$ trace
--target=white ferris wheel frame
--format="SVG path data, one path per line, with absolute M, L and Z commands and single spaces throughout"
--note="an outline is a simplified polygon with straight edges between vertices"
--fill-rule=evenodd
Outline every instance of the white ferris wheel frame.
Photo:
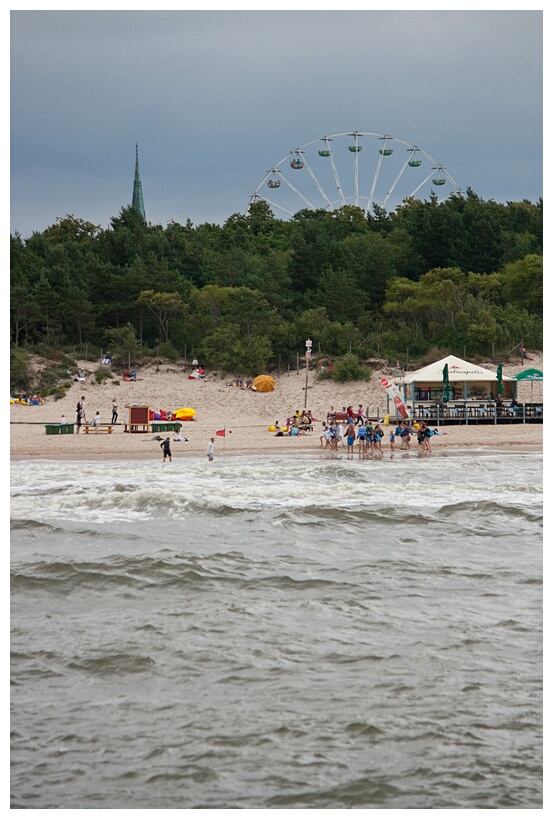
M 266 173 L 250 198 L 248 210 L 254 202 L 261 200 L 291 216 L 295 213 L 259 192 L 272 179 L 277 179 L 279 184 L 284 183 L 310 209 L 318 209 L 280 170 L 280 166 L 294 157 L 302 163 L 325 203 L 324 209 L 331 211 L 348 204 L 337 168 L 331 143 L 338 137 L 353 137 L 354 187 L 353 204 L 358 207 L 360 200 L 367 199 L 367 204 L 363 209 L 366 217 L 375 203 L 375 192 L 385 151 L 389 142 L 407 146 L 407 156 L 381 203 L 376 203 L 385 208 L 409 164 L 418 153 L 431 162 L 430 172 L 418 183 L 411 193 L 403 197 L 402 201 L 414 197 L 423 186 L 433 177 L 436 172 L 443 173 L 453 188 L 437 202 L 441 203 L 454 194 L 462 194 L 461 189 L 445 167 L 423 149 L 407 140 L 388 134 L 366 131 L 355 131 L 338 133 L 316 138 L 289 152 Z M 359 138 L 364 136 L 381 138 L 383 142 L 371 182 L 370 194 L 359 197 Z M 305 149 L 320 142 L 324 143 L 324 150 L 329 151 L 329 159 L 338 196 L 333 202 L 324 189 L 316 174 L 305 156 Z

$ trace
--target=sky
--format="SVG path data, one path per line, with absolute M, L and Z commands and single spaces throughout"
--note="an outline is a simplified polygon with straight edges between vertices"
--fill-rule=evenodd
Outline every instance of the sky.
M 407 11 L 388 3 L 385 10 L 335 9 L 227 10 L 136 10 L 38 10 L 12 4 L 10 16 L 10 232 L 26 238 L 69 214 L 105 228 L 131 202 L 137 142 L 147 220 L 164 226 L 170 221 L 221 224 L 234 213 L 243 213 L 266 174 L 291 151 L 325 135 L 358 132 L 387 134 L 419 147 L 445 166 L 462 192 L 469 188 L 485 200 L 536 202 L 543 194 L 542 141 L 542 10 L 477 10 L 441 7 Z M 342 137 L 335 144 L 347 152 Z

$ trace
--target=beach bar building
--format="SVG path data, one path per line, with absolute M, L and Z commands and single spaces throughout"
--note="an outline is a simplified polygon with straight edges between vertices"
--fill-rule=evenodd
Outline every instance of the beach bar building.
M 444 369 L 447 364 L 449 384 L 452 393 L 449 400 L 454 401 L 476 400 L 481 401 L 495 400 L 498 396 L 499 383 L 496 372 L 451 355 L 418 370 L 411 372 L 406 372 L 402 378 L 396 381 L 404 394 L 405 400 L 410 403 L 419 401 L 432 402 L 442 401 L 444 386 Z M 502 374 L 501 381 L 502 387 L 501 398 L 505 401 L 516 397 L 517 379 Z
M 451 355 L 419 369 L 394 377 L 394 383 L 410 413 L 410 417 L 423 419 L 431 424 L 468 423 L 490 423 L 533 422 L 542 423 L 543 404 L 520 404 L 517 399 L 517 379 L 503 374 L 501 365 L 493 371 Z M 388 400 L 387 411 L 393 417 L 397 412 Z M 447 383 L 447 400 L 444 401 L 444 392 Z

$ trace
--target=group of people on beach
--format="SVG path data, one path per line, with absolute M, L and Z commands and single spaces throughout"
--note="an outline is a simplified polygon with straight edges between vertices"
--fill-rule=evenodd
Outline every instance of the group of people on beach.
M 315 419 L 310 409 L 301 411 L 298 408 L 293 414 L 287 417 L 285 424 L 281 429 L 278 419 L 269 429 L 273 431 L 276 437 L 304 435 L 308 432 L 313 432 L 313 424 L 319 419 Z
M 35 405 L 40 405 L 44 404 L 44 400 L 38 392 L 31 395 L 21 394 L 16 399 L 12 399 L 12 403 L 14 402 L 22 405 L 26 405 L 30 406 Z
M 384 432 L 378 422 L 375 427 L 369 423 L 362 422 L 357 425 L 353 421 L 344 426 L 339 420 L 336 424 L 323 422 L 323 427 L 320 439 L 320 447 L 337 450 L 339 446 L 346 447 L 348 454 L 353 454 L 356 441 L 359 453 L 383 454 L 382 443 Z
M 87 423 L 85 408 L 85 396 L 83 395 L 77 403 L 76 410 L 76 434 L 80 433 L 80 429 L 82 425 Z M 111 424 L 117 423 L 118 413 L 118 405 L 116 399 L 113 397 L 111 408 L 112 412 L 111 419 Z M 97 410 L 91 422 L 96 432 L 98 432 L 101 420 L 100 412 Z M 60 423 L 61 425 L 68 423 L 63 415 Z
M 356 442 L 359 454 L 368 454 L 382 457 L 383 453 L 382 442 L 386 435 L 379 422 L 374 426 L 369 422 L 362 421 L 358 424 L 351 422 L 344 426 L 339 420 L 336 424 L 323 422 L 322 432 L 320 436 L 320 446 L 326 449 L 336 450 L 340 447 L 347 447 L 348 454 L 353 454 Z M 395 452 L 397 440 L 400 450 L 409 450 L 411 446 L 411 438 L 415 436 L 421 451 L 427 452 L 431 451 L 430 441 L 432 436 L 446 434 L 436 429 L 432 429 L 423 422 L 411 422 L 406 420 L 400 422 L 390 430 L 389 441 L 391 453 Z

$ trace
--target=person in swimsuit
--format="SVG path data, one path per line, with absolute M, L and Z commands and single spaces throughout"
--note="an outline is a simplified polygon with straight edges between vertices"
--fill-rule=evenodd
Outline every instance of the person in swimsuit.
M 353 420 L 353 416 L 351 416 L 351 421 L 350 421 L 346 430 L 347 448 L 348 453 L 353 454 L 354 449 L 355 437 L 355 426 Z

